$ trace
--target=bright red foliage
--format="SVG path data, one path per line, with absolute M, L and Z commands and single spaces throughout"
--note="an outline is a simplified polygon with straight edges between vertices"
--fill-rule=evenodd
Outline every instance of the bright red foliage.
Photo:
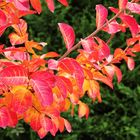
M 8 37 L 12 46 L 4 48 L 4 44 L 0 44 L 0 54 L 4 55 L 0 60 L 0 96 L 1 94 L 0 103 L 0 127 L 4 128 L 7 127 L 15 127 L 18 121 L 22 119 L 31 126 L 32 129 L 37 132 L 40 138 L 43 138 L 47 133 L 51 133 L 54 137 L 58 131 L 63 132 L 65 127 L 68 132 L 71 132 L 71 125 L 65 118 L 61 117 L 61 113 L 69 110 L 70 108 L 73 116 L 75 106 L 78 106 L 78 113 L 79 117 L 84 117 L 88 118 L 90 110 L 87 104 L 82 102 L 81 99 L 86 93 L 93 101 L 98 100 L 98 103 L 102 101 L 100 93 L 100 81 L 113 89 L 113 82 L 114 76 L 115 74 L 119 83 L 122 79 L 122 72 L 116 64 L 122 62 L 120 61 L 125 60 L 129 70 L 134 70 L 135 64 L 133 57 L 135 57 L 137 52 L 140 52 L 140 34 L 139 25 L 134 17 L 132 13 L 140 14 L 140 4 L 133 0 L 129 2 L 126 0 L 118 0 L 118 9 L 110 6 L 110 10 L 116 15 L 109 20 L 107 19 L 108 11 L 102 4 L 96 6 L 96 31 L 91 34 L 74 45 L 75 41 L 75 33 L 73 28 L 69 25 L 65 23 L 59 23 L 58 25 L 66 46 L 67 50 L 65 54 L 61 56 L 55 52 L 47 52 L 49 53 L 39 55 L 34 49 L 41 51 L 46 44 L 43 42 L 38 43 L 28 38 L 27 23 L 21 18 L 29 14 L 41 13 L 42 9 L 40 0 L 0 0 L 0 35 L 2 35 L 6 29 L 11 26 L 14 30 L 14 32 L 10 33 Z M 107 42 L 95 35 L 101 30 L 113 35 L 118 32 L 125 32 L 127 27 L 131 31 L 132 37 L 126 40 L 127 46 L 125 50 L 118 48 L 115 49 L 114 54 L 111 54 L 108 40 Z M 54 12 L 55 9 L 54 0 L 45 0 L 50 11 Z M 69 53 L 79 47 L 82 47 L 78 50 L 78 54 L 75 59 L 68 57 Z M 63 6 L 68 6 L 68 0 L 58 0 Z M 121 22 L 117 22 L 116 18 L 120 18 Z M 35 10 L 30 10 L 30 6 L 34 9 Z M 51 59 L 60 57 L 59 59 Z

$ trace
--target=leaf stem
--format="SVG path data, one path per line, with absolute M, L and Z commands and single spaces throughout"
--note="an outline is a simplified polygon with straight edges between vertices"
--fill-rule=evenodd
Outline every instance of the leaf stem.
M 107 40 L 106 44 L 109 44 L 113 38 L 114 38 L 115 34 L 111 34 L 110 38 Z

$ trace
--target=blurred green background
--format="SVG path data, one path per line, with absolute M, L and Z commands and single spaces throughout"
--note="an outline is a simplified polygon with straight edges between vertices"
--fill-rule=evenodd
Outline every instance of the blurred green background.
M 135 69 L 132 71 L 128 70 L 125 63 L 120 66 L 123 73 L 123 80 L 119 85 L 116 81 L 116 78 L 114 78 L 114 89 L 112 90 L 103 84 L 101 84 L 101 91 L 103 102 L 101 103 L 96 102 L 91 104 L 91 100 L 85 97 L 83 100 L 90 106 L 90 114 L 88 120 L 84 118 L 80 119 L 78 118 L 77 111 L 73 117 L 68 113 L 62 114 L 71 122 L 73 131 L 69 134 L 69 132 L 59 133 L 54 137 L 49 134 L 42 140 L 86 140 L 84 139 L 93 140 L 140 140 L 140 64 L 140 55 L 139 53 L 135 59 L 136 65 Z M 60 33 L 58 29 L 57 23 L 64 22 L 70 24 L 74 29 L 76 33 L 76 42 L 82 38 L 84 38 L 95 30 L 95 4 L 102 4 L 107 7 L 112 6 L 117 7 L 117 1 L 111 0 L 69 0 L 70 6 L 66 8 L 56 2 L 56 9 L 53 15 L 47 8 L 46 5 L 42 0 L 43 12 L 39 15 L 32 15 L 25 18 L 27 21 L 29 26 L 28 28 L 30 35 L 30 39 L 40 42 L 46 42 L 49 44 L 44 48 L 44 52 L 53 51 L 63 54 L 66 50 Z M 36 133 L 31 130 L 29 126 L 22 121 L 20 121 L 16 128 L 12 128 L 0 129 L 0 140 L 40 140 Z M 123 48 L 126 47 L 124 40 L 130 36 L 129 29 L 126 34 L 122 33 L 117 33 L 114 38 L 110 43 L 110 47 L 112 51 L 116 48 L 119 47 Z M 109 35 L 101 31 L 98 35 L 104 40 L 108 40 Z M 70 55 L 75 58 L 75 51 Z M 137 16 L 137 21 L 140 21 L 139 16 Z M 109 11 L 109 17 L 113 16 Z M 5 36 L 2 38 L 5 39 Z M 9 32 L 7 29 L 7 33 Z

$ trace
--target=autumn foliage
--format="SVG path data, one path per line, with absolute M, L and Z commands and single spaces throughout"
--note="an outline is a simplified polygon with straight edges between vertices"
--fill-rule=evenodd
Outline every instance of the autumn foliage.
M 88 118 L 89 112 L 89 108 L 87 104 L 81 101 L 82 97 L 86 95 L 94 101 L 98 100 L 98 102 L 102 102 L 100 91 L 100 81 L 113 89 L 113 79 L 115 75 L 119 83 L 122 79 L 122 73 L 120 69 L 116 64 L 121 63 L 123 59 L 127 65 L 129 70 L 133 70 L 135 65 L 133 57 L 135 57 L 137 52 L 140 52 L 140 42 L 139 44 L 140 37 L 139 33 L 140 33 L 139 25 L 133 15 L 133 14 L 140 14 L 140 7 L 139 0 L 133 0 L 130 2 L 127 0 L 118 0 L 118 8 L 113 7 L 109 7 L 109 10 L 114 13 L 114 17 L 108 20 L 108 9 L 100 4 L 96 6 L 96 25 L 97 29 L 91 34 L 85 38 L 82 39 L 75 45 L 75 31 L 70 25 L 63 23 L 57 23 L 61 33 L 67 50 L 65 54 L 61 56 L 55 52 L 49 52 L 45 54 L 38 53 L 39 50 L 41 52 L 46 43 L 42 42 L 37 42 L 28 39 L 28 32 L 27 30 L 28 26 L 26 22 L 22 17 L 31 14 L 40 14 L 42 11 L 40 0 L 0 0 L 0 36 L 4 33 L 7 28 L 12 27 L 14 31 L 8 35 L 11 45 L 12 46 L 7 47 L 3 44 L 0 45 L 0 55 L 1 53 L 0 66 L 0 127 L 4 128 L 7 127 L 15 127 L 19 120 L 23 119 L 27 123 L 28 123 L 33 130 L 37 132 L 40 138 L 43 138 L 49 131 L 54 137 L 57 131 L 63 132 L 66 127 L 67 132 L 71 132 L 71 126 L 68 120 L 62 117 L 61 113 L 71 109 L 71 114 L 73 115 L 75 106 L 78 106 L 78 113 L 79 117 L 84 117 Z M 125 33 L 127 28 L 131 31 L 131 37 L 126 40 L 127 47 L 124 50 L 120 48 L 116 48 L 113 54 L 111 54 L 109 44 L 111 39 L 116 33 L 121 32 Z M 111 35 L 110 39 L 106 42 L 96 35 L 101 30 Z M 46 0 L 46 4 L 52 13 L 55 9 L 55 5 L 53 0 Z M 78 49 L 78 54 L 76 58 L 69 58 L 68 56 L 72 51 Z M 58 2 L 65 6 L 68 6 L 68 0 L 58 0 Z M 117 21 L 119 17 L 120 22 Z

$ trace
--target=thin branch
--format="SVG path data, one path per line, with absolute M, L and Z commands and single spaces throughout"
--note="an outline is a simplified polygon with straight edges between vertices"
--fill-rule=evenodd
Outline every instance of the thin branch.
M 113 38 L 114 38 L 115 34 L 111 34 L 111 35 L 107 42 L 105 43 L 108 44 L 109 44 Z
M 86 39 L 93 37 L 106 26 L 114 20 L 119 17 L 119 15 L 126 9 L 121 9 L 118 13 L 107 22 L 104 24 L 99 28 L 95 30 L 95 31 L 85 38 Z M 74 45 L 71 49 L 67 50 L 58 60 L 60 60 L 64 58 L 70 54 L 70 53 L 76 49 L 81 46 L 81 41 L 78 42 L 78 43 Z M 132 3 L 136 1 L 134 0 L 131 1 Z
M 118 17 L 119 17 L 119 15 L 125 10 L 120 10 L 118 13 L 107 22 L 99 28 L 95 30 L 95 31 L 85 38 L 85 40 L 94 36 L 106 26 Z M 81 41 L 80 41 L 70 49 L 64 53 L 65 54 L 61 56 L 58 60 L 60 60 L 64 58 L 68 55 L 73 51 L 79 47 L 81 46 Z

